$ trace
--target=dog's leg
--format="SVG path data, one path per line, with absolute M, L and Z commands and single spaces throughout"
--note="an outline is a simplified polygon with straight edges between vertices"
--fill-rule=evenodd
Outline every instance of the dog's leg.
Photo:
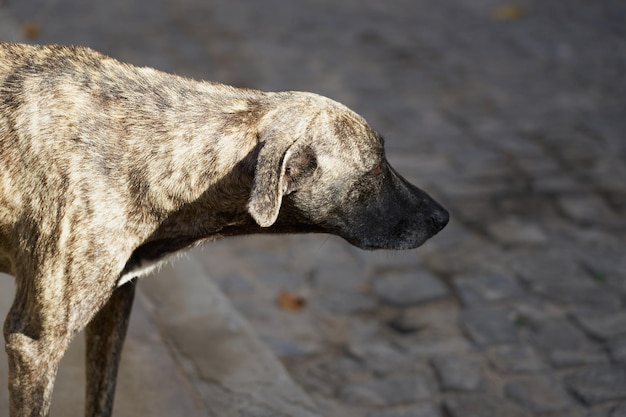
M 75 274 L 65 274 L 56 270 L 41 268 L 48 273 L 16 274 L 16 296 L 4 325 L 4 334 L 9 365 L 10 417 L 43 417 L 48 416 L 52 390 L 59 362 L 75 334 L 82 330 L 100 308 L 104 305 L 111 295 L 113 290 L 109 283 L 115 282 L 114 275 L 97 272 L 104 270 L 93 268 L 90 273 L 77 267 Z M 81 279 L 73 279 L 74 276 L 86 277 Z M 83 285 L 87 281 L 91 285 Z
M 18 282 L 17 296 L 10 310 L 4 325 L 4 334 L 9 366 L 10 417 L 34 417 L 47 416 L 54 382 L 59 362 L 69 343 L 72 336 L 63 322 L 63 318 L 57 314 L 52 318 L 44 312 L 32 295 L 28 294 Z
M 135 291 L 136 281 L 131 281 L 116 290 L 105 306 L 97 314 L 87 326 L 85 334 L 86 342 L 86 380 L 87 384 L 86 393 L 86 417 L 109 417 L 112 411 L 118 366 L 131 312 Z

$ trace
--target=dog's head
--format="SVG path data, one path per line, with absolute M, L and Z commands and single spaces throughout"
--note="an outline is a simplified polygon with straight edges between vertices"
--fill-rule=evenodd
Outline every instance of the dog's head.
M 354 245 L 366 249 L 407 249 L 419 246 L 442 229 L 448 223 L 448 212 L 427 194 L 404 179 L 390 166 L 385 157 L 382 137 L 372 130 L 362 118 L 344 106 L 324 97 L 302 93 L 286 93 L 284 99 L 290 104 L 267 113 L 262 126 L 254 181 L 248 205 L 248 211 L 259 226 L 294 231 L 317 231 L 339 235 Z

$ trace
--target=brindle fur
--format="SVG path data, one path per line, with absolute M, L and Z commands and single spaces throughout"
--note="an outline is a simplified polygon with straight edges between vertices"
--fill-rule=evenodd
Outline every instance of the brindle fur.
M 256 233 L 320 232 L 337 234 L 360 248 L 407 249 L 417 247 L 447 224 L 448 213 L 426 194 L 405 181 L 385 162 L 382 139 L 362 118 L 340 104 L 314 94 L 298 92 L 268 93 L 185 79 L 151 69 L 130 66 L 86 48 L 58 46 L 37 47 L 0 42 L 0 270 L 16 276 L 16 297 L 3 326 L 9 363 L 10 416 L 47 416 L 58 362 L 76 333 L 86 327 L 88 368 L 86 416 L 110 416 L 118 363 L 131 308 L 136 278 L 148 272 L 166 256 L 199 243 L 225 236 Z

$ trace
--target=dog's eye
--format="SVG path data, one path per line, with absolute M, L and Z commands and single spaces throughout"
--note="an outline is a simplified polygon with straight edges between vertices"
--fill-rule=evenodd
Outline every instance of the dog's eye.
M 383 165 L 379 164 L 377 166 L 372 169 L 369 173 L 372 175 L 378 176 L 379 175 L 382 173 L 382 166 Z

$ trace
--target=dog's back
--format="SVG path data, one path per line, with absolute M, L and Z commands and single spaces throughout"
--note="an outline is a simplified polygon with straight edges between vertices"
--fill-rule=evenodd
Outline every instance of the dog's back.
M 123 225 L 126 216 L 131 215 L 139 194 L 155 213 L 159 207 L 173 205 L 167 199 L 173 195 L 164 188 L 178 188 L 195 198 L 193 187 L 185 187 L 177 173 L 190 170 L 175 170 L 176 163 L 189 164 L 194 162 L 176 150 L 176 141 L 187 136 L 192 137 L 194 127 L 207 125 L 208 115 L 219 106 L 223 108 L 228 101 L 244 101 L 255 93 L 206 82 L 199 82 L 171 75 L 149 68 L 141 68 L 125 64 L 87 48 L 66 46 L 36 46 L 0 43 L 0 159 L 3 168 L 0 172 L 0 270 L 13 273 L 9 260 L 21 256 L 33 256 L 24 253 L 47 242 L 50 252 L 58 249 L 58 236 L 63 234 L 64 224 L 94 224 L 105 215 L 112 219 L 112 212 L 118 211 L 117 221 Z M 27 236 L 40 242 L 20 242 L 15 236 Z M 169 165 L 175 174 L 166 176 L 162 168 Z M 149 195 L 140 188 L 147 183 L 152 183 Z M 203 156 L 203 148 L 194 152 L 186 150 Z M 211 120 L 221 121 L 213 114 Z M 80 219 L 91 218 L 88 223 Z

